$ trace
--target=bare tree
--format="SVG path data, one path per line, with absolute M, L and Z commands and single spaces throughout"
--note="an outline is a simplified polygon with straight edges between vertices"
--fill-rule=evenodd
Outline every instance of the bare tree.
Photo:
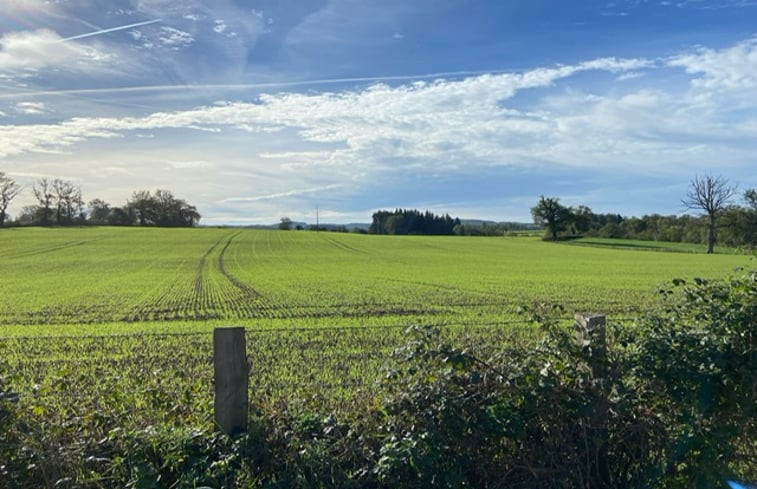
M 757 211 L 757 189 L 749 189 L 744 192 L 743 199 L 753 210 Z
M 714 177 L 710 175 L 705 175 L 701 176 L 696 176 L 690 183 L 689 189 L 685 197 L 682 202 L 686 209 L 703 211 L 701 212 L 708 217 L 708 227 L 707 254 L 713 253 L 716 240 L 716 223 L 718 215 L 726 208 L 731 198 L 736 194 L 737 190 L 736 186 L 730 186 L 728 180 L 720 176 Z
M 56 215 L 56 221 L 57 225 L 70 224 L 73 222 L 77 208 L 80 193 L 78 188 L 71 182 L 58 179 L 53 180 L 53 189 L 57 200 Z
M 156 200 L 148 190 L 141 190 L 133 192 L 131 199 L 127 201 L 127 208 L 132 209 L 136 215 L 141 226 L 150 225 L 154 225 L 157 223 Z
M 7 214 L 5 214 L 10 203 L 21 191 L 21 186 L 16 183 L 13 179 L 7 176 L 4 172 L 0 172 L 0 228 L 4 225 Z
M 51 207 L 55 196 L 53 183 L 46 178 L 42 178 L 33 185 L 33 192 L 40 205 L 42 212 L 42 225 L 50 225 L 50 217 L 52 212 Z

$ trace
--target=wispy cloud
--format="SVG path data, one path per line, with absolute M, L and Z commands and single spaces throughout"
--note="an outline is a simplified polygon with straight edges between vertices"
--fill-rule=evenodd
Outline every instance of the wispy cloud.
M 674 0 L 670 1 L 661 1 L 659 5 L 666 6 L 672 6 L 683 9 L 684 8 L 691 8 L 703 10 L 712 10 L 736 8 L 742 8 L 757 7 L 757 1 L 753 0 L 718 0 L 714 1 L 694 0 Z
M 47 29 L 38 29 L 33 31 L 13 32 L 8 33 L 0 38 L 0 73 L 33 73 L 46 68 L 54 67 L 63 71 L 76 72 L 90 72 L 101 68 L 103 64 L 110 60 L 111 55 L 95 46 L 81 44 L 74 42 L 67 42 L 56 33 Z
M 298 189 L 266 195 L 250 197 L 238 197 L 226 199 L 221 202 L 225 203 L 248 203 L 279 199 L 289 197 L 306 194 L 309 194 L 338 189 L 344 187 L 344 184 L 331 184 L 325 186 L 312 188 Z
M 194 37 L 189 33 L 169 26 L 163 26 L 161 29 L 161 34 L 159 37 L 159 41 L 164 45 L 173 49 L 179 49 L 190 45 L 195 41 Z
M 0 125 L 0 158 L 18 162 L 32 153 L 78 150 L 69 160 L 82 159 L 80 152 L 99 145 L 81 143 L 108 140 L 116 147 L 129 147 L 128 155 L 112 149 L 107 155 L 107 172 L 100 165 L 80 172 L 101 172 L 89 178 L 107 179 L 116 173 L 124 186 L 144 170 L 139 186 L 170 184 L 177 192 L 197 195 L 197 203 L 230 223 L 230 207 L 253 209 L 262 216 L 296 215 L 296 209 L 308 209 L 315 198 L 374 192 L 382 202 L 405 204 L 384 193 L 398 184 L 406 184 L 415 196 L 426 184 L 496 176 L 507 182 L 511 176 L 532 172 L 574 174 L 674 175 L 712 170 L 713 160 L 723 165 L 745 165 L 751 160 L 757 131 L 757 100 L 743 95 L 757 90 L 753 39 L 720 49 L 698 49 L 662 60 L 602 58 L 574 64 L 542 67 L 517 72 L 432 74 L 420 76 L 350 78 L 349 90 L 339 85 L 347 79 L 261 84 L 188 86 L 182 90 L 216 90 L 223 95 L 239 87 L 262 89 L 313 86 L 319 90 L 269 90 L 250 101 L 213 104 L 190 109 L 158 111 L 134 117 L 77 117 L 50 124 Z M 158 101 L 165 91 L 177 91 L 177 85 L 52 92 L 48 93 L 155 93 Z M 478 212 L 477 203 L 417 198 L 416 203 L 458 202 L 459 208 Z M 656 82 L 671 75 L 683 76 L 683 89 Z M 617 79 L 645 75 L 631 83 L 617 83 Z M 188 135 L 185 130 L 214 131 Z M 148 132 L 154 139 L 135 139 Z M 592 84 L 582 84 L 590 75 Z
M 276 95 L 261 95 L 259 103 L 234 103 L 185 111 L 156 113 L 140 118 L 79 118 L 49 126 L 10 126 L 0 133 L 0 156 L 55 148 L 72 144 L 83 139 L 113 137 L 124 131 L 170 128 L 198 128 L 213 130 L 226 126 L 290 127 L 299 129 L 300 137 L 309 142 L 346 144 L 358 152 L 376 150 L 382 155 L 395 154 L 417 157 L 440 153 L 449 153 L 450 148 L 469 146 L 470 132 L 475 129 L 493 137 L 497 130 L 526 136 L 544 126 L 545 122 L 531 116 L 506 112 L 498 103 L 513 96 L 518 90 L 549 85 L 559 80 L 583 71 L 600 70 L 612 73 L 638 69 L 650 64 L 645 60 L 617 59 L 598 59 L 576 65 L 537 69 L 521 73 L 476 76 L 457 81 L 418 82 L 393 88 L 384 84 L 373 85 L 362 91 L 314 94 L 285 93 Z M 485 156 L 489 150 L 482 148 L 480 156 Z
M 15 111 L 22 114 L 31 115 L 36 115 L 46 113 L 48 110 L 44 103 L 40 102 L 22 102 L 15 105 Z

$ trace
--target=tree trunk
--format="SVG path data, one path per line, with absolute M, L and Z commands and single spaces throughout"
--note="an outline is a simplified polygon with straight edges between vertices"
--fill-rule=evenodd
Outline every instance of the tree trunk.
M 548 221 L 547 224 L 548 227 L 553 241 L 557 241 L 557 233 L 556 222 L 552 221 L 552 222 Z
M 708 225 L 707 253 L 710 254 L 714 253 L 714 247 L 716 239 L 716 234 L 715 220 L 714 216 L 710 216 L 709 227 Z
M 6 211 L 4 210 L 0 210 L 0 227 L 3 227 L 6 217 Z

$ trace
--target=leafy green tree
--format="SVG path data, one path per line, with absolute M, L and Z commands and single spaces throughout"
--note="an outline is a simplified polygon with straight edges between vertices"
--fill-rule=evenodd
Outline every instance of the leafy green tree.
M 572 234 L 577 235 L 582 235 L 590 230 L 592 221 L 594 215 L 591 209 L 583 204 L 578 206 L 569 208 L 570 214 L 570 221 L 569 226 Z
M 281 230 L 291 230 L 293 225 L 292 220 L 288 217 L 283 217 L 280 219 L 279 228 Z
M 21 192 L 21 186 L 16 183 L 13 179 L 2 172 L 0 172 L 0 228 L 4 225 L 7 216 L 6 212 L 10 202 Z
M 195 206 L 191 205 L 180 199 L 179 201 L 178 224 L 179 226 L 188 227 L 192 227 L 200 222 L 201 216 Z
M 429 211 L 423 213 L 417 210 L 396 209 L 394 212 L 384 211 L 378 211 L 374 213 L 372 223 L 370 227 L 369 232 L 373 234 L 416 235 L 450 235 L 455 234 L 455 228 L 460 225 L 460 220 L 456 218 L 454 219 L 447 214 L 440 216 L 435 215 Z
M 123 207 L 115 207 L 111 208 L 107 216 L 107 222 L 109 225 L 120 226 L 126 226 L 133 225 L 137 219 L 136 215 L 130 207 L 127 206 Z
M 101 199 L 97 198 L 92 200 L 88 203 L 89 213 L 89 223 L 97 225 L 108 224 L 108 218 L 111 211 L 111 205 Z
M 201 216 L 195 206 L 189 204 L 182 199 L 176 198 L 170 191 L 163 189 L 157 189 L 154 195 L 145 190 L 134 192 L 131 199 L 127 203 L 127 214 L 133 214 L 138 222 L 142 226 L 189 227 L 193 226 L 200 220 Z
M 531 208 L 531 213 L 536 224 L 542 224 L 546 225 L 547 231 L 552 240 L 556 240 L 559 232 L 565 230 L 571 218 L 571 213 L 569 209 L 559 203 L 559 199 L 551 197 L 547 198 L 542 195 L 537 205 Z

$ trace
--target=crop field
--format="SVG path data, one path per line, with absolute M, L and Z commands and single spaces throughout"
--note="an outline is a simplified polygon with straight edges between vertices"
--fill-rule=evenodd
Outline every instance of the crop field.
M 492 323 L 510 317 L 519 304 L 536 302 L 563 303 L 571 310 L 594 310 L 612 314 L 644 309 L 654 298 L 655 286 L 674 277 L 719 277 L 749 263 L 748 256 L 665 253 L 547 243 L 531 238 L 409 237 L 229 229 L 137 229 L 119 228 L 41 229 L 6 229 L 0 235 L 0 322 L 4 335 L 37 333 L 64 334 L 78 330 L 66 325 L 93 325 L 82 330 L 92 333 L 202 327 L 209 324 L 235 324 L 264 327 L 380 324 L 441 323 Z
M 485 339 L 487 343 L 513 345 L 527 340 L 530 331 L 517 311 L 520 305 L 563 303 L 567 318 L 577 311 L 605 312 L 612 321 L 630 317 L 657 302 L 656 286 L 672 278 L 722 277 L 750 263 L 750 257 L 736 254 L 707 255 L 547 243 L 534 238 L 408 237 L 234 229 L 145 229 L 121 228 L 45 229 L 3 229 L 0 241 L 0 356 L 14 387 L 20 391 L 23 407 L 53 426 L 75 425 L 89 432 L 104 433 L 116 426 L 139 426 L 167 422 L 210 423 L 212 412 L 212 364 L 211 331 L 214 326 L 241 325 L 247 328 L 248 352 L 252 366 L 251 400 L 262 407 L 295 400 L 337 407 L 375 396 L 390 352 L 407 339 L 405 328 L 410 325 L 437 325 L 463 343 Z

